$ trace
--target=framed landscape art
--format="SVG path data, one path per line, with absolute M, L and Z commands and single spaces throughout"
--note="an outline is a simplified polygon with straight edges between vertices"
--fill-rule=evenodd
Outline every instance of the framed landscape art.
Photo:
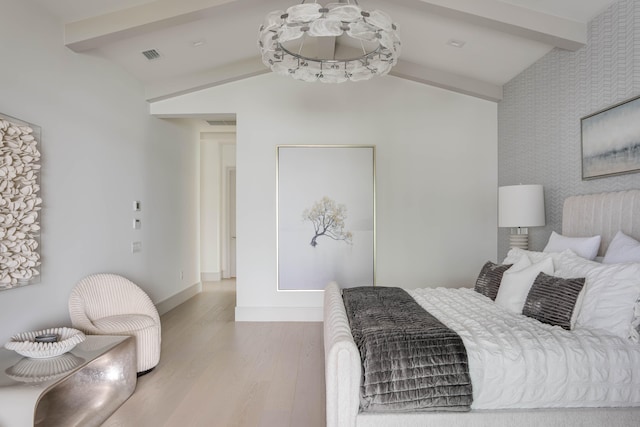
M 314 146 L 288 145 L 277 147 L 277 273 L 278 291 L 322 291 L 330 281 L 337 281 L 343 288 L 375 284 L 375 146 Z
M 640 97 L 636 97 L 587 116 L 581 119 L 582 149 L 582 179 L 591 179 L 640 171 Z

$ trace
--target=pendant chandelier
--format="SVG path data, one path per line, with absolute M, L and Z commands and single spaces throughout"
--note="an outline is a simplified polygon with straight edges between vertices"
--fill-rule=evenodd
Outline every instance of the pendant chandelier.
M 335 83 L 367 80 L 375 76 L 387 74 L 397 62 L 401 45 L 396 26 L 387 13 L 377 10 L 363 11 L 355 0 L 345 3 L 330 3 L 325 6 L 316 3 L 303 3 L 289 7 L 286 11 L 276 11 L 269 13 L 259 31 L 258 42 L 261 51 L 263 63 L 274 72 L 308 82 L 320 81 L 327 83 Z M 323 46 L 322 52 L 317 51 Z

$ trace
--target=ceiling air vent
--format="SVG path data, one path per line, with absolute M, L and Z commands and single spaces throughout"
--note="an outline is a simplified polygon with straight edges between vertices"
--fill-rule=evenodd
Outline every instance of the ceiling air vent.
M 236 121 L 234 120 L 207 120 L 207 123 L 211 126 L 236 126 Z
M 143 51 L 142 54 L 149 60 L 155 60 L 160 58 L 161 57 L 159 52 L 155 49 L 151 49 L 149 50 Z

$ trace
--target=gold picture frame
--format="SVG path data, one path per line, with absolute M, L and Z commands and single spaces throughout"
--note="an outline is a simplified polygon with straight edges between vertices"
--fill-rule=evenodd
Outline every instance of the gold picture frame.
M 336 281 L 343 287 L 375 285 L 375 145 L 326 145 L 318 146 L 296 145 L 278 145 L 277 152 L 277 285 L 279 291 L 322 291 L 330 281 Z

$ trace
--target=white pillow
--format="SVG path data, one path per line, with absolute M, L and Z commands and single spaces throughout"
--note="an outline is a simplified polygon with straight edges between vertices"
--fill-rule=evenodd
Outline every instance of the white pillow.
M 552 258 L 554 266 L 555 271 L 558 257 L 562 256 L 562 253 L 550 253 L 533 251 L 525 250 L 518 248 L 511 248 L 508 253 L 502 264 L 515 264 L 523 257 L 528 258 L 531 264 L 535 264 L 547 258 Z M 565 250 L 567 251 L 573 254 L 573 252 L 569 250 Z
M 526 252 L 529 252 L 518 248 L 511 248 L 507 254 L 507 255 L 503 261 L 502 264 L 515 264 L 524 257 L 526 257 Z
M 611 334 L 624 338 L 630 339 L 634 336 L 631 332 L 632 324 L 637 319 L 635 314 L 636 304 L 640 296 L 640 263 L 628 263 L 624 264 L 603 264 L 590 270 L 586 275 L 584 299 L 576 321 L 576 328 L 601 329 Z
M 511 248 L 508 253 L 502 264 L 516 264 L 522 257 L 526 257 L 533 263 L 539 262 L 543 259 L 548 257 L 552 257 L 556 254 L 551 254 L 543 252 L 539 252 L 526 250 L 518 248 Z
M 575 254 L 572 250 L 566 250 L 556 256 L 555 263 L 555 276 L 567 279 L 572 278 L 586 278 L 587 273 L 593 269 L 603 265 L 597 262 L 588 260 Z M 580 312 L 586 289 L 586 283 L 582 289 L 577 298 L 573 313 L 570 321 L 571 329 L 574 329 L 576 324 L 577 318 Z
M 530 289 L 539 273 L 543 272 L 549 275 L 553 275 L 553 261 L 550 256 L 535 264 L 531 264 L 528 258 L 523 257 L 517 264 L 515 264 L 503 274 L 502 280 L 496 298 L 495 303 L 514 313 L 522 313 L 525 302 Z
M 529 257 L 524 254 L 521 257 L 512 263 L 513 264 L 507 271 L 515 272 L 523 269 L 532 265 L 533 264 Z
M 618 231 L 611 242 L 609 246 L 602 262 L 608 264 L 631 262 L 640 262 L 640 242 L 631 237 L 626 235 L 622 231 Z
M 561 235 L 553 231 L 546 246 L 542 251 L 547 253 L 554 252 L 562 252 L 567 249 L 570 249 L 578 255 L 589 260 L 593 260 L 597 255 L 600 246 L 601 236 L 585 237 L 569 237 Z
M 571 250 L 566 250 L 556 256 L 555 271 L 554 275 L 563 278 L 575 278 L 586 277 L 587 273 L 595 268 L 603 266 L 603 264 L 581 257 Z

